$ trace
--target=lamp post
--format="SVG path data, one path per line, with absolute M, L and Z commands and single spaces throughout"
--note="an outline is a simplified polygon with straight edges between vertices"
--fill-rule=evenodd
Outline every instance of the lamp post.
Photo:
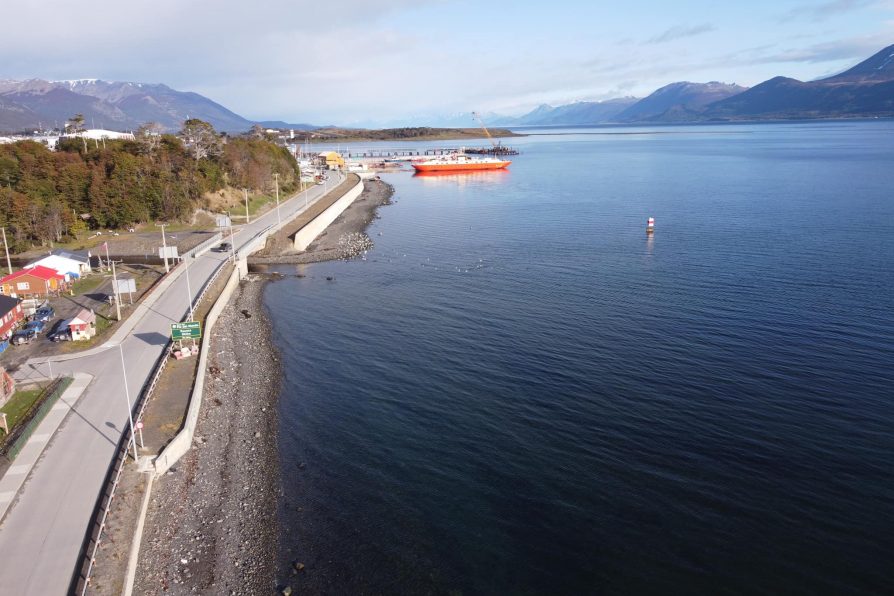
M 163 249 L 163 255 L 166 273 L 169 273 L 168 259 L 165 232 L 165 226 L 169 224 L 155 224 L 160 227 L 162 231 Z
M 246 224 L 250 223 L 249 208 L 248 196 L 246 187 L 245 189 L 244 187 L 245 206 L 246 212 Z
M 124 361 L 122 344 L 119 344 L 119 351 L 124 379 L 125 396 L 127 404 L 128 418 L 130 429 L 134 461 L 138 461 L 138 455 L 132 413 L 132 408 L 127 379 L 125 361 Z
M 120 297 L 116 274 L 115 266 L 115 262 L 111 262 L 113 278 L 113 290 L 115 298 L 116 312 L 116 320 L 120 322 L 121 321 L 120 304 Z
M 233 261 L 235 263 L 236 259 L 235 254 L 235 248 L 234 235 L 231 216 L 229 212 L 227 212 L 228 219 L 229 223 L 230 237 L 231 240 L 230 244 Z
M 279 173 L 274 173 L 276 193 L 277 218 L 279 227 L 283 226 L 282 225 L 279 206 L 279 198 L 278 179 Z
M 189 321 L 193 321 L 193 305 L 189 275 L 188 266 L 189 258 L 188 253 L 183 257 L 183 259 L 185 266 L 185 271 L 186 281 L 187 287 L 188 299 Z

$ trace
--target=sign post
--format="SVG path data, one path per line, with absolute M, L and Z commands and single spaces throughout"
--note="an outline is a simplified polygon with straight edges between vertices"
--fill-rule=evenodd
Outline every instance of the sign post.
M 201 326 L 201 322 L 197 321 L 189 321 L 191 322 L 177 323 L 171 323 L 171 337 L 173 341 L 181 341 L 185 339 L 191 339 L 195 340 L 201 338 L 202 331 Z

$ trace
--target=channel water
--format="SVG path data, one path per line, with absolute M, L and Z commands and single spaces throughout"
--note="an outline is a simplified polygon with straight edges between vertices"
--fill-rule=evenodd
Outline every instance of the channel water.
M 304 275 L 269 284 L 264 297 L 284 366 L 279 428 L 283 490 L 280 518 L 283 575 L 297 558 L 307 569 L 295 581 L 299 593 L 360 594 L 883 593 L 894 585 L 894 147 L 894 122 L 879 121 L 640 128 L 541 129 L 509 143 L 521 150 L 508 171 L 439 176 L 387 175 L 397 199 L 367 231 L 376 245 L 363 259 L 280 269 Z M 655 235 L 644 232 L 647 217 L 656 217 Z

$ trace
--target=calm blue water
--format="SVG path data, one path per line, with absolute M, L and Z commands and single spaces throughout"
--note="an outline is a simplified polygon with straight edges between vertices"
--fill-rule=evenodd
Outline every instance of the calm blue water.
M 270 284 L 265 297 L 285 364 L 280 433 L 284 496 L 281 514 L 283 560 L 300 559 L 309 571 L 294 583 L 308 594 L 884 593 L 894 584 L 894 126 L 892 122 L 660 128 L 660 134 L 566 134 L 512 140 L 523 151 L 507 172 L 435 177 L 390 176 L 398 199 L 369 230 L 376 246 L 367 260 L 302 267 L 305 276 Z M 648 215 L 658 222 L 653 240 L 643 233 Z

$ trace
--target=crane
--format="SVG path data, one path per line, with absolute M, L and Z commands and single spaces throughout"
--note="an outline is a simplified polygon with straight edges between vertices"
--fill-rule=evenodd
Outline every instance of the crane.
M 485 124 L 480 116 L 477 112 L 473 111 L 472 114 L 475 119 L 480 123 L 483 130 L 488 139 L 492 145 L 494 149 L 495 155 L 499 150 L 499 145 L 493 138 L 489 132 Z

